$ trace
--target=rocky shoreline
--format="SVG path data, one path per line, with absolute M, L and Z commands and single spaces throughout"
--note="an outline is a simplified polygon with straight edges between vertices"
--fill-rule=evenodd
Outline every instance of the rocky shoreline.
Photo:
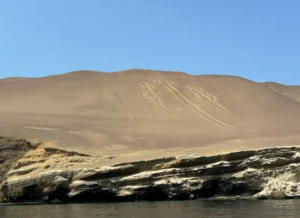
M 14 163 L 5 163 L 11 159 L 3 160 L 1 167 L 9 168 L 2 177 L 1 194 L 2 202 L 20 203 L 31 202 L 39 202 L 50 203 L 63 202 L 67 203 L 76 202 L 107 202 L 140 201 L 182 200 L 201 199 L 288 199 L 300 197 L 300 147 L 295 146 L 270 148 L 242 151 L 210 156 L 192 156 L 170 157 L 116 164 L 109 166 L 102 166 L 90 168 L 82 167 L 73 167 L 67 164 L 62 167 L 53 167 L 49 161 L 59 158 L 65 163 L 79 160 L 83 162 L 88 161 L 90 157 L 78 153 L 33 146 L 29 146 L 27 141 L 21 141 L 28 146 L 22 153 L 15 153 L 14 158 Z M 1 154 L 9 149 L 3 145 L 11 144 L 10 150 L 14 149 L 14 144 L 7 139 L 1 141 Z M 36 156 L 32 159 L 34 150 Z M 37 149 L 41 149 L 39 154 Z

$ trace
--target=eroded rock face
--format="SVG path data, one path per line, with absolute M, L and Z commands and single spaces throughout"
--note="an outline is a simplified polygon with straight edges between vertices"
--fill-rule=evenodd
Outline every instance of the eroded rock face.
M 27 141 L 23 139 L 10 138 L 6 137 L 0 137 L 0 182 L 1 182 L 6 179 L 6 174 L 15 163 L 18 158 L 19 158 L 31 149 L 31 144 Z
M 205 157 L 201 156 L 169 157 L 158 159 L 132 162 L 94 168 L 80 168 L 50 169 L 46 168 L 42 171 L 37 171 L 29 164 L 24 164 L 24 168 L 12 169 L 7 174 L 8 178 L 2 185 L 2 192 L 10 202 L 31 201 L 54 201 L 58 200 L 68 202 L 126 201 L 147 200 L 183 200 L 201 198 L 223 198 L 280 199 L 300 197 L 300 147 L 281 147 L 237 152 Z
M 47 197 L 47 198 L 52 199 L 66 199 L 68 191 L 72 176 L 72 172 L 61 170 L 55 171 L 49 171 L 33 176 L 27 176 L 13 179 L 5 183 L 6 189 L 5 191 L 2 185 L 2 191 L 5 196 L 7 196 L 8 200 L 13 202 L 28 201 L 33 201 Z
M 13 167 L 18 159 L 31 149 L 34 146 L 24 139 L 11 138 L 7 137 L 0 137 L 0 183 L 1 183 L 6 180 L 7 174 L 9 170 Z M 5 197 L 1 191 L 0 195 L 0 199 L 1 203 L 6 201 Z

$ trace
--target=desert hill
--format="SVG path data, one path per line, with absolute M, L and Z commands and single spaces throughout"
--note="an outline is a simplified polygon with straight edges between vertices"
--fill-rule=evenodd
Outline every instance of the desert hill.
M 24 137 L 34 140 L 43 140 L 54 146 L 89 153 L 121 155 L 126 154 L 132 154 L 135 158 L 145 156 L 164 156 L 173 154 L 178 155 L 182 154 L 219 152 L 249 148 L 300 144 L 300 86 L 287 86 L 275 83 L 257 83 L 240 77 L 212 75 L 190 75 L 178 72 L 167 72 L 135 69 L 120 72 L 106 73 L 90 71 L 79 71 L 39 78 L 9 78 L 0 80 L 0 135 L 9 136 Z

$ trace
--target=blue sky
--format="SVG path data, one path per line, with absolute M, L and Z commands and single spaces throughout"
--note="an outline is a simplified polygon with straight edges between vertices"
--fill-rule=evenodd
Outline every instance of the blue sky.
M 300 84 L 300 1 L 296 0 L 149 0 L 28 0 L 1 0 L 0 5 L 0 78 L 16 76 L 38 77 L 53 74 L 64 73 L 75 70 L 87 69 L 105 71 L 114 71 L 135 68 L 183 71 L 190 74 L 225 74 L 242 76 L 257 81 L 274 81 L 286 84 Z

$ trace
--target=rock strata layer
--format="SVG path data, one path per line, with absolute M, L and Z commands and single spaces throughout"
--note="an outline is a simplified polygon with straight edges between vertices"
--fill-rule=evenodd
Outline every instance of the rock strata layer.
M 30 151 L 16 162 L 6 174 L 1 187 L 1 191 L 5 199 L 10 202 L 106 202 L 152 200 L 184 200 L 202 198 L 226 199 L 230 198 L 239 199 L 284 199 L 300 197 L 300 147 L 279 147 L 235 152 L 211 156 L 193 156 L 171 157 L 116 164 L 109 166 L 96 166 L 92 168 L 74 167 L 71 163 L 88 161 L 92 158 L 75 152 L 69 152 L 43 148 L 33 148 L 29 146 Z M 71 165 L 65 164 L 56 168 L 51 165 L 58 157 Z M 39 151 L 39 158 L 28 158 Z

